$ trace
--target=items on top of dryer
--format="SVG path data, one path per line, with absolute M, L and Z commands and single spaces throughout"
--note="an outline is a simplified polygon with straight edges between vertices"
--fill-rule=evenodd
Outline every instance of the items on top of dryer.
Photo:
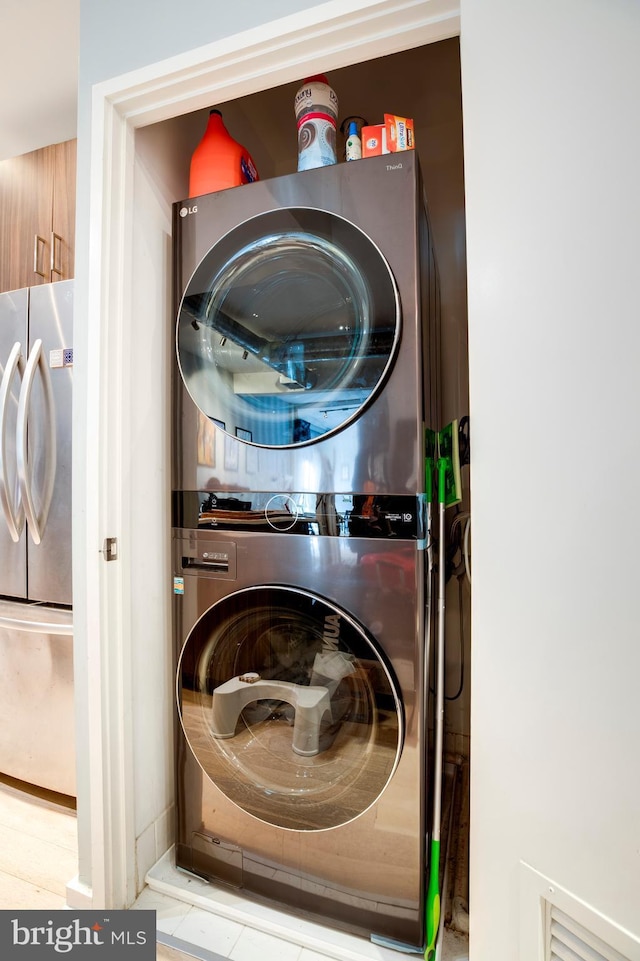
M 384 118 L 384 123 L 380 124 L 364 126 L 362 130 L 362 157 L 368 157 L 415 149 L 414 123 L 412 119 L 385 113 Z
M 365 158 L 389 153 L 387 146 L 386 128 L 384 123 L 383 124 L 369 125 L 362 128 L 362 156 Z
M 368 120 L 362 116 L 358 115 L 349 115 L 343 119 L 340 125 L 340 132 L 344 140 L 344 145 L 343 156 L 345 160 L 357 158 L 353 157 L 349 157 L 348 154 L 350 151 L 348 147 L 348 142 L 353 132 L 354 132 L 360 143 L 361 150 L 362 129 L 368 125 Z
M 226 128 L 219 110 L 212 108 L 204 135 L 192 155 L 190 166 L 189 195 L 190 198 L 259 180 L 259 176 L 253 160 L 245 147 L 232 138 Z
M 336 130 L 338 110 L 338 98 L 324 75 L 317 75 L 305 79 L 294 100 L 294 105 L 298 135 L 298 172 L 337 163 L 336 150 Z
M 361 159 L 362 155 L 362 149 L 361 140 L 358 134 L 356 121 L 350 121 L 348 137 L 346 143 L 346 160 L 349 161 Z
M 414 133 L 414 124 L 412 119 L 389 114 L 385 114 L 385 125 L 389 152 L 393 153 L 406 150 L 414 149 L 415 144 Z

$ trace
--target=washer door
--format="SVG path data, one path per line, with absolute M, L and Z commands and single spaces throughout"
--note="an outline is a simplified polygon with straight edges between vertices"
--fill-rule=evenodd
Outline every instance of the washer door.
M 298 831 L 318 831 L 347 823 L 368 809 L 384 791 L 398 763 L 403 739 L 403 719 L 400 698 L 389 670 L 362 626 L 321 597 L 290 587 L 257 587 L 239 591 L 214 604 L 197 622 L 183 646 L 177 673 L 178 708 L 185 737 L 202 770 L 233 803 L 262 821 Z
M 391 271 L 379 249 L 358 227 L 336 215 L 310 208 L 286 208 L 252 218 L 228 233 L 208 252 L 191 279 L 182 299 L 177 324 L 177 355 L 182 376 L 190 396 L 203 413 L 232 435 L 261 446 L 284 447 L 303 445 L 334 432 L 353 420 L 381 387 L 399 342 L 400 315 L 398 291 Z

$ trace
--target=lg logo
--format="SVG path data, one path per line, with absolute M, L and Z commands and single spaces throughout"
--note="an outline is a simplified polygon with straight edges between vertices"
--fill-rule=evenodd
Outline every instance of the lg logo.
M 179 216 L 183 218 L 191 214 L 197 213 L 198 209 L 197 204 L 190 207 L 182 207 L 179 212 Z

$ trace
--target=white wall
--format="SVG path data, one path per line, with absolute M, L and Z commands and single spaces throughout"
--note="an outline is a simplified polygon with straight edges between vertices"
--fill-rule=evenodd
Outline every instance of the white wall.
M 255 0 L 245 0 L 241 7 L 219 0 L 190 0 L 186 3 L 177 3 L 172 0 L 136 0 L 135 4 L 122 0 L 111 0 L 107 5 L 101 0 L 81 0 L 81 43 L 80 70 L 81 84 L 95 83 L 204 45 L 261 24 L 267 23 L 314 6 L 309 0 L 270 0 L 266 3 Z
M 633 0 L 542 0 L 514 5 L 510 0 L 463 0 L 461 42 L 466 181 L 472 424 L 473 574 L 471 944 L 475 961 L 511 961 L 516 955 L 518 911 L 518 863 L 521 858 L 639 936 L 638 881 L 640 874 L 640 763 L 637 683 L 640 672 L 640 635 L 637 603 L 640 454 L 635 418 L 640 406 L 640 333 L 637 286 L 640 147 L 638 120 L 640 8 Z
M 47 0 L 4 0 L 0 8 L 2 27 L 0 37 L 0 161 L 56 143 L 76 137 L 78 75 L 77 71 L 80 0 L 56 0 L 55 4 Z

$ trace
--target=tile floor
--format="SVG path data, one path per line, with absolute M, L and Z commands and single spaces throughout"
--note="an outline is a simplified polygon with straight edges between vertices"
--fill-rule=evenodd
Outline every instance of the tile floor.
M 376 946 L 366 941 L 246 901 L 233 892 L 220 889 L 175 871 L 168 854 L 150 873 L 150 883 L 135 904 L 134 908 L 154 908 L 157 912 L 158 936 L 157 961 L 189 961 L 193 957 L 208 961 L 338 961 L 397 961 L 406 955 Z M 77 874 L 77 849 L 75 812 L 64 798 L 43 793 L 26 793 L 18 782 L 0 778 L 0 908 L 57 909 L 66 907 L 66 883 Z M 447 932 L 440 961 L 468 961 L 468 942 L 466 938 Z

